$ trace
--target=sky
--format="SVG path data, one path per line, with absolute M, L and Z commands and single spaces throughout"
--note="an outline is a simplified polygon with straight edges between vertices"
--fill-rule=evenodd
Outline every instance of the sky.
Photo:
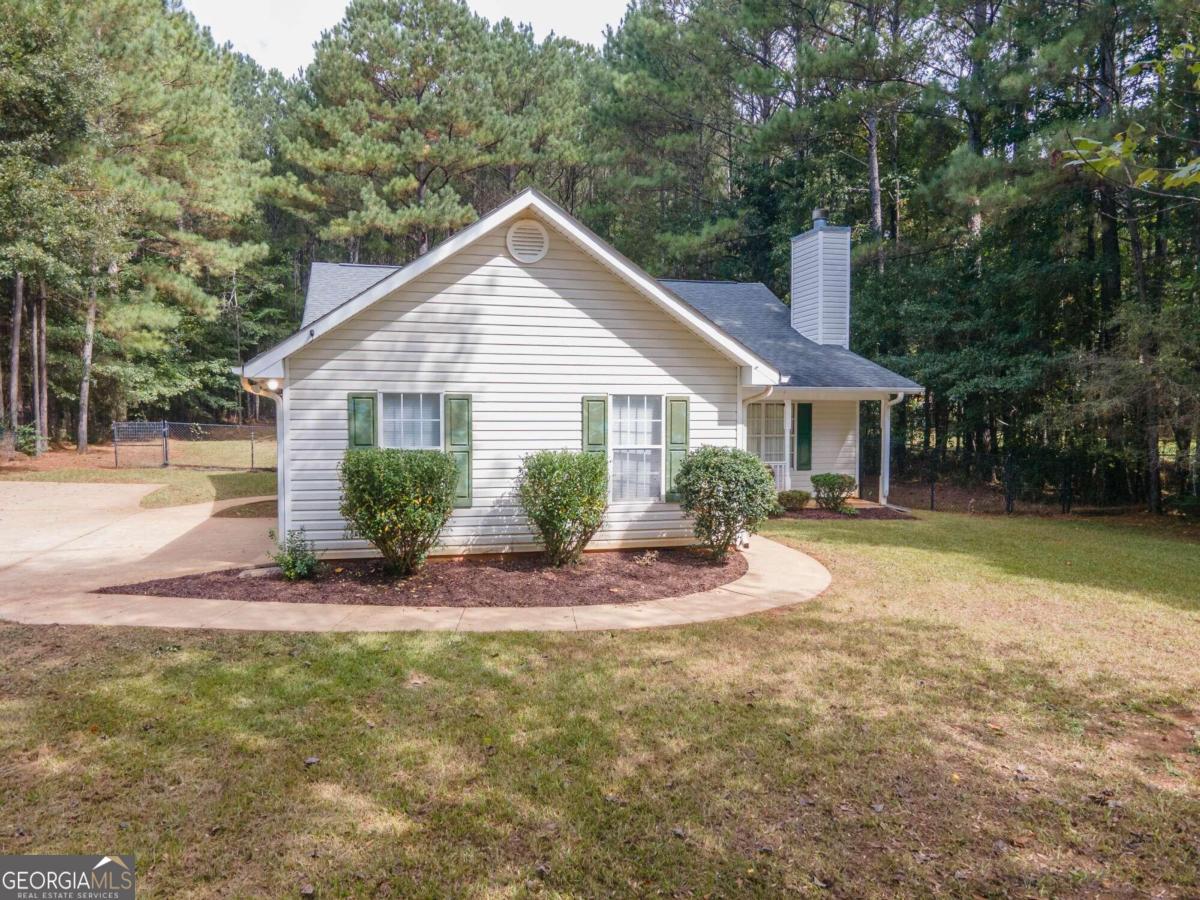
M 184 0 L 183 5 L 192 12 L 201 25 L 208 26 L 218 43 L 231 42 L 236 49 L 251 56 L 265 68 L 276 68 L 290 76 L 312 60 L 312 44 L 319 39 L 321 32 L 334 26 L 342 17 L 347 0 Z M 625 11 L 627 0 L 468 0 L 469 6 L 492 22 L 506 16 L 515 21 L 531 23 L 539 40 L 551 32 L 585 43 L 601 45 L 606 24 L 616 27 Z

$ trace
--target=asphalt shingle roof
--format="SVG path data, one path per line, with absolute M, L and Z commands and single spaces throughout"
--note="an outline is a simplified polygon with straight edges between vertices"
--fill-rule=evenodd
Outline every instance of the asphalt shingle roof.
M 791 327 L 790 309 L 762 283 L 749 282 L 661 280 L 662 285 L 789 378 L 788 385 L 821 388 L 856 388 L 914 392 L 922 390 L 918 384 L 848 350 L 835 346 L 818 344 L 802 336 Z
M 306 327 L 318 318 L 367 289 L 401 267 L 382 265 L 366 265 L 343 263 L 318 263 L 312 263 L 301 328 Z
M 855 388 L 913 392 L 921 390 L 918 384 L 841 347 L 817 344 L 791 329 L 789 308 L 763 284 L 722 281 L 691 281 L 666 279 L 658 283 L 781 372 L 792 386 L 824 388 Z M 397 266 L 338 263 L 313 263 L 301 327 L 305 327 L 401 268 Z

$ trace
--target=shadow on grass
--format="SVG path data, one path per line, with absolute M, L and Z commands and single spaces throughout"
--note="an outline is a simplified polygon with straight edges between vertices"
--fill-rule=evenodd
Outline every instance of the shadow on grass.
M 207 473 L 204 476 L 212 486 L 214 500 L 222 500 L 250 496 L 270 494 L 275 492 L 276 477 L 274 471 L 256 470 L 250 471 Z
M 915 551 L 921 554 L 967 557 L 1001 577 L 1042 580 L 1051 583 L 1087 586 L 1126 593 L 1185 610 L 1200 610 L 1200 549 L 1184 528 L 1064 518 L 1007 517 L 918 512 L 916 521 L 798 520 L 771 520 L 763 528 L 764 535 L 790 541 L 801 547 L 814 542 Z M 911 583 L 917 576 L 914 568 L 903 576 Z M 915 555 L 908 562 L 918 568 L 922 562 Z
M 1026 655 L 991 662 L 957 629 L 885 619 L 863 624 L 835 620 L 814 608 L 689 629 L 590 635 L 422 635 L 298 636 L 131 631 L 12 628 L 0 630 L 0 694 L 6 697 L 4 817 L 22 827 L 5 852 L 49 852 L 94 843 L 137 854 L 148 889 L 171 894 L 183 887 L 238 895 L 287 893 L 307 881 L 323 896 L 519 893 L 535 889 L 585 896 L 666 893 L 764 896 L 829 888 L 839 896 L 1053 894 L 1195 888 L 1199 813 L 1194 775 L 1185 791 L 1164 787 L 1136 767 L 1115 764 L 1103 737 L 1137 710 L 1173 702 L 1113 679 L 1072 686 L 1055 660 Z

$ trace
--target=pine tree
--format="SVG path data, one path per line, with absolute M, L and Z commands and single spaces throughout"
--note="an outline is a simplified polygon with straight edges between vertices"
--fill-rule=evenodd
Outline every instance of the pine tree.
M 345 244 L 350 262 L 373 255 L 390 260 L 426 253 L 435 239 L 475 219 L 475 211 L 463 196 L 462 180 L 491 163 L 502 136 L 486 78 L 481 73 L 488 48 L 486 24 L 458 0 L 352 0 L 341 23 L 323 36 L 306 78 L 312 94 L 310 107 L 303 111 L 299 135 L 285 144 L 287 159 L 305 173 L 307 180 L 293 198 L 294 208 L 308 211 L 320 225 L 320 238 Z

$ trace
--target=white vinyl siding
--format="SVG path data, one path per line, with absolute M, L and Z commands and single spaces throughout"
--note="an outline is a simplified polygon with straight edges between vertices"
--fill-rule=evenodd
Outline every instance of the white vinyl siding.
M 346 447 L 346 394 L 352 392 L 468 394 L 472 397 L 472 508 L 456 510 L 442 535 L 441 553 L 537 549 L 537 544 L 518 506 L 513 488 L 522 457 L 540 449 L 581 449 L 581 397 L 624 394 L 688 397 L 690 404 L 690 445 L 736 445 L 738 366 L 618 278 L 549 225 L 549 250 L 533 267 L 519 264 L 507 253 L 504 228 L 497 229 L 408 285 L 299 350 L 288 359 L 287 503 L 291 528 L 303 527 L 320 550 L 351 555 L 369 551 L 364 543 L 347 540 L 337 509 L 340 491 L 336 469 Z M 592 548 L 692 543 L 692 525 L 675 504 L 651 499 L 613 502 Z
M 792 239 L 791 268 L 791 322 L 794 329 L 814 342 L 848 348 L 850 319 L 850 234 L 847 228 L 828 227 L 806 232 Z
M 811 475 L 830 472 L 844 474 L 858 478 L 858 446 L 859 400 L 845 401 L 816 400 L 812 402 L 812 469 L 803 471 L 793 470 L 790 477 L 792 489 L 811 491 Z

